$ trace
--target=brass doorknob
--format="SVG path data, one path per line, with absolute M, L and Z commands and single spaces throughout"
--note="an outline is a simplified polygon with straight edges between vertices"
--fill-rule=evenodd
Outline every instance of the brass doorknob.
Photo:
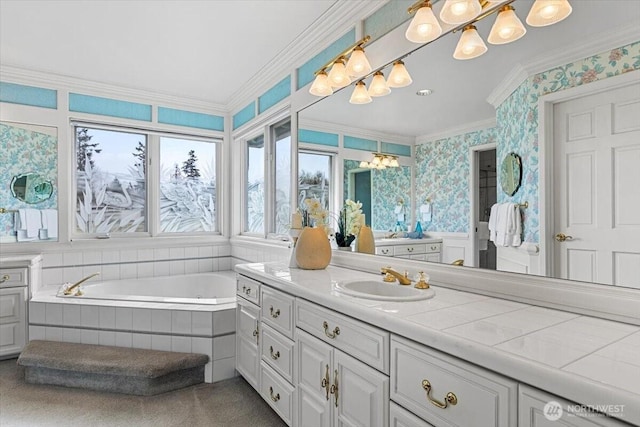
M 557 233 L 555 236 L 555 240 L 559 242 L 563 242 L 567 240 L 573 240 L 573 237 L 569 235 L 566 235 L 562 233 Z

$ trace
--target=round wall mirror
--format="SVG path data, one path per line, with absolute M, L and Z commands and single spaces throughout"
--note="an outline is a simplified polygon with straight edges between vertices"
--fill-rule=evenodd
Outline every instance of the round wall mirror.
M 26 203 L 33 204 L 39 203 L 49 199 L 52 195 L 53 191 L 53 186 L 51 182 L 42 178 L 39 174 L 31 172 L 14 176 L 10 184 L 11 194 L 16 198 Z
M 520 156 L 514 153 L 509 153 L 504 159 L 501 166 L 500 179 L 502 190 L 509 196 L 513 196 L 518 190 L 521 184 L 522 174 L 522 166 Z

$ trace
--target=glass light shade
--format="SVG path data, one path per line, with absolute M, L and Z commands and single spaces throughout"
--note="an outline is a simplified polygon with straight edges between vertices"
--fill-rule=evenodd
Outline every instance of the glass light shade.
M 378 155 L 374 155 L 374 157 L 371 163 L 372 164 L 377 167 L 377 166 L 381 164 L 381 160 L 379 156 Z
M 384 156 L 382 159 L 381 164 L 385 166 L 389 166 L 391 162 L 391 161 L 388 156 Z
M 394 157 L 391 161 L 389 166 L 392 167 L 398 167 L 400 166 L 398 161 L 397 158 Z
M 352 104 L 366 104 L 371 102 L 372 100 L 368 93 L 364 82 L 360 81 L 356 85 L 349 101 Z
M 381 170 L 387 169 L 386 168 L 386 166 L 382 164 L 380 164 L 376 166 L 376 169 Z
M 568 1 L 569 0 L 536 0 L 532 6 L 526 19 L 527 24 L 534 27 L 540 27 L 554 24 L 561 21 L 571 14 L 572 8 Z
M 369 167 L 369 163 L 366 161 L 361 161 L 359 165 L 360 168 L 367 168 Z
M 316 77 L 309 91 L 312 95 L 319 96 L 328 96 L 333 94 L 333 90 L 328 79 L 326 72 L 322 71 Z
M 362 47 L 356 47 L 351 54 L 348 61 L 346 65 L 347 75 L 355 77 L 361 77 L 371 72 L 372 69 Z
M 388 86 L 386 82 L 383 74 L 379 71 L 375 73 L 371 83 L 368 90 L 369 95 L 373 97 L 378 97 L 387 95 L 391 93 L 391 89 Z
M 426 43 L 436 39 L 442 34 L 442 29 L 432 10 L 431 5 L 429 4 L 421 8 L 417 11 L 405 33 L 405 37 L 410 41 L 416 43 Z
M 485 53 L 488 49 L 484 42 L 477 32 L 476 27 L 472 25 L 468 25 L 464 30 L 457 45 L 453 56 L 455 59 L 464 60 L 475 58 Z
M 391 88 L 398 88 L 407 86 L 412 83 L 412 79 L 402 61 L 396 61 L 394 64 L 387 81 L 387 85 Z
M 336 88 L 340 88 L 345 87 L 351 83 L 351 80 L 347 74 L 345 64 L 343 59 L 337 59 L 329 71 L 328 78 L 330 83 L 332 87 Z
M 513 7 L 509 5 L 503 7 L 499 13 L 488 37 L 488 42 L 496 45 L 509 43 L 517 40 L 526 34 L 526 30 L 522 23 L 515 13 Z
M 446 1 L 440 13 L 440 18 L 443 22 L 454 25 L 462 24 L 471 20 L 480 14 L 482 7 L 479 0 L 446 0 Z

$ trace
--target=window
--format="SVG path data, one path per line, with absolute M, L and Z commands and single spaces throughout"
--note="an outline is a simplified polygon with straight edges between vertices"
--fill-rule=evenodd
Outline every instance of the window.
M 298 157 L 298 165 L 299 169 L 298 178 L 298 205 L 302 205 L 303 200 L 307 198 L 317 198 L 325 209 L 331 210 L 330 201 L 332 196 L 331 181 L 332 154 L 319 152 L 304 151 L 300 151 Z
M 76 228 L 78 232 L 92 234 L 142 232 L 147 231 L 146 207 L 147 203 L 147 187 L 146 166 L 147 136 L 143 134 L 82 127 L 75 127 L 76 143 Z
M 163 233 L 197 233 L 218 231 L 216 166 L 218 139 L 167 135 L 144 130 L 123 130 L 107 127 L 75 124 L 74 128 L 76 140 L 76 182 L 75 234 L 97 235 L 101 234 L 156 235 Z
M 160 230 L 169 233 L 184 232 L 216 231 L 216 148 L 214 143 L 195 140 L 160 137 L 160 194 L 159 198 Z
M 245 186 L 244 233 L 266 236 L 272 234 L 286 234 L 289 227 L 291 211 L 291 126 L 289 118 L 285 120 L 265 127 L 262 133 L 245 141 L 245 160 L 246 172 L 244 178 Z

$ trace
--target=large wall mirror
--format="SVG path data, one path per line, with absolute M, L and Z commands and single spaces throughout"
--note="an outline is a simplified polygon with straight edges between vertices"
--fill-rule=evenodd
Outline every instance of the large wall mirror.
M 465 61 L 455 60 L 452 56 L 459 38 L 458 33 L 448 35 L 417 50 L 403 59 L 414 81 L 410 86 L 392 90 L 391 95 L 375 98 L 367 105 L 351 105 L 349 101 L 353 85 L 324 98 L 299 112 L 298 121 L 300 127 L 313 123 L 315 130 L 338 133 L 352 127 L 368 130 L 372 134 L 381 134 L 413 140 L 415 147 L 407 169 L 410 182 L 400 182 L 408 194 L 400 196 L 397 190 L 379 199 L 381 212 L 394 212 L 400 197 L 404 198 L 408 222 L 413 226 L 420 215 L 420 205 L 429 200 L 433 220 L 421 228 L 428 234 L 444 240 L 443 262 L 450 263 L 456 259 L 465 258 L 464 267 L 500 269 L 499 264 L 483 263 L 479 241 L 477 230 L 472 229 L 488 221 L 488 212 L 493 202 L 512 202 L 522 206 L 523 226 L 523 245 L 518 248 L 492 248 L 499 254 L 504 253 L 514 261 L 513 266 L 502 263 L 507 271 L 529 274 L 544 274 L 561 278 L 628 287 L 640 288 L 640 240 L 626 242 L 620 262 L 632 266 L 614 274 L 572 275 L 556 266 L 555 273 L 549 265 L 556 261 L 544 261 L 544 271 L 518 264 L 518 257 L 536 261 L 543 247 L 567 253 L 553 237 L 562 229 L 542 220 L 547 213 L 541 209 L 540 189 L 546 185 L 538 167 L 538 100 L 541 95 L 618 74 L 635 61 L 632 57 L 637 48 L 585 53 L 578 57 L 560 57 L 558 49 L 562 46 L 579 46 L 585 35 L 584 28 L 628 28 L 640 18 L 629 11 L 628 1 L 611 1 L 604 10 L 597 2 L 573 2 L 573 13 L 564 22 L 544 28 L 527 28 L 527 34 L 516 42 L 500 46 L 488 44 L 488 52 L 479 58 Z M 527 80 L 501 104 L 497 111 L 487 100 L 522 64 L 543 63 L 552 57 L 553 61 Z M 511 153 L 517 153 L 522 163 L 520 186 L 505 194 L 500 185 L 500 169 L 503 159 Z M 533 1 L 519 0 L 512 4 L 523 23 Z M 480 35 L 486 39 L 494 19 L 486 19 L 477 24 Z M 345 178 L 336 201 L 349 197 L 349 184 Z M 408 21 L 384 37 L 403 37 Z M 339 156 L 337 160 L 344 163 L 345 172 L 357 159 Z M 374 230 L 389 230 L 388 223 L 374 224 Z M 416 93 L 424 88 L 433 91 L 428 97 Z M 639 231 L 640 222 L 628 225 Z M 441 6 L 440 2 L 433 7 L 437 14 Z M 398 45 L 407 50 L 407 45 L 399 41 Z M 578 253 L 584 249 L 577 246 L 574 255 Z M 398 184 L 390 180 L 388 187 Z

